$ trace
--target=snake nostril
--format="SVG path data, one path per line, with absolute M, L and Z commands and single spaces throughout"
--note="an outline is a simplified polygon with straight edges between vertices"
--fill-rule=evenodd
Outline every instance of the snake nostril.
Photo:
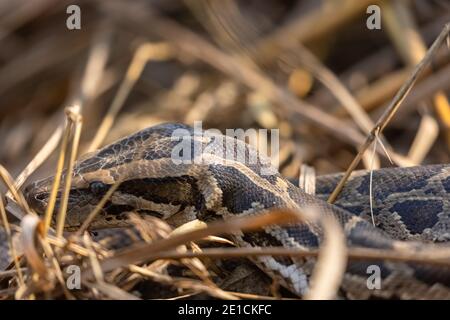
M 45 200 L 46 196 L 47 195 L 40 193 L 42 194 L 39 194 L 35 195 L 35 199 L 39 201 L 41 201 Z

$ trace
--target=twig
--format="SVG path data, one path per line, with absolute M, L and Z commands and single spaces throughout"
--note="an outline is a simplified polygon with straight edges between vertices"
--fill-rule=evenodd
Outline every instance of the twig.
M 19 281 L 19 286 L 20 286 L 24 285 L 24 281 L 23 276 L 18 257 L 14 244 L 12 237 L 12 234 L 9 222 L 6 213 L 2 197 L 0 195 L 0 214 L 2 223 L 3 223 L 6 234 L 6 236 L 8 240 L 8 244 L 10 248 L 10 252 L 14 262 L 15 270 L 17 273 Z
M 117 189 L 120 185 L 121 181 L 119 180 L 118 180 L 110 187 L 106 193 L 102 198 L 100 201 L 84 221 L 80 228 L 76 231 L 75 236 L 78 237 L 82 235 L 87 229 L 91 223 L 101 210 L 112 195 Z
M 30 208 L 23 195 L 22 192 L 15 187 L 15 184 L 13 179 L 7 170 L 1 164 L 0 167 L 0 179 L 2 180 L 15 201 L 21 208 L 24 212 L 30 212 Z
M 20 272 L 24 272 L 28 270 L 27 268 L 20 268 L 18 269 L 8 270 L 4 271 L 0 271 L 0 279 L 17 275 L 20 269 Z
M 386 1 L 382 3 L 383 17 L 386 22 L 388 32 L 396 48 L 403 60 L 406 64 L 412 66 L 420 62 L 425 54 L 426 50 L 425 42 L 418 31 L 412 14 L 409 8 L 405 2 L 401 1 L 391 2 L 393 1 Z M 447 144 L 450 145 L 450 107 L 444 91 L 440 90 L 432 96 L 433 103 L 437 114 L 440 118 L 445 127 L 447 139 Z M 428 136 L 429 145 L 428 149 L 422 148 L 422 152 L 430 149 L 435 140 L 430 140 L 431 136 L 425 131 L 419 130 L 425 127 L 421 126 L 417 132 L 416 139 L 421 136 Z M 410 149 L 410 153 L 416 154 L 415 149 Z M 417 144 L 413 144 L 411 148 L 417 146 Z
M 231 294 L 215 286 L 208 285 L 203 282 L 196 280 L 181 278 L 177 278 L 155 272 L 132 264 L 129 268 L 132 272 L 138 273 L 143 276 L 149 277 L 155 281 L 172 285 L 185 289 L 193 289 L 199 291 L 203 291 L 215 297 L 222 299 L 236 300 L 238 298 Z
M 75 98 L 73 103 L 79 105 L 81 114 L 84 105 L 90 101 L 95 95 L 95 91 L 103 74 L 104 68 L 109 55 L 109 46 L 111 35 L 110 28 L 100 29 L 94 37 L 93 43 L 81 83 L 78 96 Z M 68 132 L 64 131 L 64 125 L 60 124 L 56 129 L 43 147 L 33 159 L 19 175 L 14 182 L 18 189 L 28 177 L 32 173 L 44 162 L 57 147 L 61 139 L 63 140 L 61 144 L 65 149 L 68 139 Z M 64 164 L 65 154 L 60 154 L 58 160 L 55 177 L 45 214 L 44 228 L 46 232 L 50 225 L 56 198 L 56 193 L 59 187 L 60 181 L 60 177 Z
M 334 134 L 343 140 L 354 145 L 359 145 L 364 141 L 364 137 L 356 130 L 332 116 L 305 102 L 298 100 L 293 94 L 278 86 L 266 76 L 239 60 L 222 52 L 196 34 L 181 26 L 177 23 L 154 13 L 150 14 L 132 6 L 125 6 L 119 2 L 103 6 L 113 18 L 130 27 L 138 33 L 146 35 L 157 35 L 169 41 L 176 47 L 188 54 L 199 59 L 257 91 L 262 93 L 271 101 L 280 105 L 280 111 L 288 112 L 291 116 L 298 116 Z M 140 24 L 147 24 L 148 19 L 152 19 L 152 28 L 141 28 Z
M 101 123 L 87 151 L 90 152 L 96 150 L 101 144 L 107 135 L 117 115 L 121 109 L 133 87 L 139 78 L 145 66 L 149 61 L 156 60 L 156 61 L 165 60 L 171 57 L 173 53 L 169 45 L 162 43 L 144 43 L 137 48 L 133 58 L 128 68 L 126 75 L 119 88 L 117 93 L 114 98 L 113 101 Z
M 316 215 L 324 233 L 324 241 L 321 245 L 318 258 L 310 281 L 311 286 L 304 298 L 310 300 L 327 300 L 335 298 L 340 286 L 346 269 L 347 261 L 347 249 L 345 236 L 343 231 L 336 218 L 331 216 L 322 216 L 318 212 Z
M 70 108 L 67 108 L 67 131 L 74 125 L 74 135 L 68 165 L 66 171 L 64 184 L 64 188 L 62 191 L 61 202 L 57 218 L 56 225 L 56 236 L 61 237 L 63 233 L 65 223 L 65 219 L 67 212 L 68 201 L 72 180 L 72 175 L 75 162 L 77 155 L 80 137 L 81 133 L 82 119 L 80 113 L 79 114 L 80 109 L 79 104 Z
M 294 19 L 286 25 L 281 27 L 270 35 L 263 39 L 257 44 L 258 62 L 270 61 L 280 53 L 282 47 L 295 46 L 297 42 L 306 43 L 315 39 L 318 39 L 326 35 L 335 33 L 338 28 L 349 21 L 352 17 L 364 12 L 368 6 L 379 2 L 379 0 L 358 0 L 354 1 L 345 1 L 342 5 L 341 1 L 333 3 L 325 2 L 317 9 L 311 12 L 300 19 Z
M 375 90 L 364 90 L 366 83 L 370 83 L 377 79 L 383 79 L 387 74 L 391 74 L 391 78 L 394 73 L 392 73 L 399 61 L 398 57 L 395 53 L 394 48 L 389 45 L 379 50 L 365 58 L 352 64 L 346 71 L 339 75 L 339 79 L 348 87 L 353 91 L 360 92 L 354 94 L 357 99 L 363 107 L 367 111 L 374 106 L 375 102 L 379 104 L 386 95 L 382 91 L 378 96 L 374 96 Z M 429 44 L 435 40 L 435 35 L 439 33 L 442 27 L 450 18 L 450 12 L 427 24 L 419 30 L 423 34 Z M 319 88 L 316 94 L 313 93 L 312 101 L 316 104 L 321 105 L 331 106 L 331 111 L 339 107 L 339 115 L 343 110 L 338 106 L 333 106 L 335 103 L 333 97 L 326 92 L 326 88 Z M 408 70 L 404 70 L 397 78 L 402 78 L 399 84 L 395 81 L 389 81 L 394 91 L 389 96 L 390 99 L 406 79 L 408 75 Z M 436 55 L 437 64 L 441 64 L 441 60 L 444 60 L 439 50 Z M 357 83 L 353 81 L 355 75 L 360 75 L 364 80 Z M 387 83 L 384 91 L 391 92 Z M 366 98 L 367 94 L 372 95 L 370 98 Z
M 17 177 L 15 181 L 16 188 L 20 188 L 26 180 L 36 169 L 42 165 L 42 164 L 50 155 L 56 148 L 61 138 L 62 132 L 62 126 L 58 126 L 52 135 L 41 149 L 29 163 L 25 168 Z
M 381 133 L 392 118 L 416 81 L 420 73 L 431 60 L 435 52 L 442 44 L 446 39 L 450 30 L 450 23 L 447 23 L 440 34 L 419 64 L 418 63 L 412 72 L 410 77 L 402 86 L 393 99 L 391 103 L 377 122 L 356 156 L 331 195 L 328 200 L 329 203 L 333 203 L 336 199 L 353 171 L 359 163 L 364 153 L 374 140 L 377 134 Z
M 242 258 L 262 256 L 274 256 L 306 257 L 317 257 L 319 253 L 319 249 L 304 250 L 296 248 L 276 247 L 266 247 L 262 248 L 205 248 L 200 252 L 195 252 L 191 251 L 181 252 L 173 250 L 162 252 L 149 257 L 149 260 L 164 259 L 205 258 L 223 259 L 236 258 Z M 416 252 L 397 250 L 379 249 L 356 247 L 351 247 L 347 249 L 347 253 L 349 260 L 361 261 L 368 260 L 376 261 L 377 260 L 386 260 L 394 262 L 404 262 L 426 264 L 446 267 L 450 267 L 450 250 L 442 248 L 432 249 L 426 251 Z
M 122 252 L 113 257 L 105 259 L 100 263 L 104 272 L 110 271 L 116 268 L 143 261 L 157 252 L 161 252 L 168 249 L 193 241 L 204 238 L 210 235 L 214 235 L 244 231 L 255 230 L 267 225 L 276 224 L 284 224 L 290 222 L 298 221 L 298 215 L 294 212 L 286 210 L 274 210 L 270 213 L 251 217 L 230 219 L 230 220 L 213 223 L 206 228 L 197 230 L 183 234 L 175 235 L 166 239 L 154 241 L 150 244 L 137 245 Z M 88 269 L 84 271 L 83 276 L 89 278 L 92 274 L 92 270 Z
M 294 69 L 297 68 L 298 61 L 321 82 L 324 86 L 328 88 L 332 93 L 342 104 L 358 126 L 365 134 L 369 134 L 371 129 L 374 125 L 370 117 L 333 72 L 321 63 L 319 59 L 311 52 L 299 42 L 289 42 L 290 49 L 282 47 L 286 43 L 280 43 L 280 48 L 285 50 L 280 51 L 281 58 L 279 59 Z M 207 21 L 211 21 L 213 25 L 216 20 L 220 21 L 213 29 L 213 34 L 220 38 L 222 34 L 228 35 L 230 39 L 227 41 L 246 55 L 250 52 L 255 51 L 254 48 L 248 46 L 243 38 L 239 29 L 232 25 L 243 26 L 244 24 L 243 19 L 238 10 L 232 10 L 222 3 L 220 6 L 218 2 L 205 0 L 196 3 L 208 13 L 209 19 L 202 19 L 201 22 L 208 26 Z M 374 155 L 371 160 L 366 163 L 372 162 L 375 167 L 379 168 L 379 159 Z M 256 38 L 258 34 L 256 31 L 251 38 Z M 235 3 L 230 0 L 225 3 Z
M 449 65 L 437 71 L 432 75 L 417 84 L 414 91 L 411 92 L 404 101 L 402 108 L 398 110 L 397 117 L 392 121 L 397 123 L 397 119 L 401 119 L 405 116 L 413 111 L 419 102 L 431 96 L 432 94 L 441 89 L 446 90 L 450 88 L 450 65 Z M 377 112 L 376 115 L 380 115 L 381 114 Z M 387 107 L 387 103 L 386 105 L 383 107 Z
M 44 234 L 49 230 L 53 214 L 54 209 L 56 204 L 56 199 L 60 184 L 65 161 L 65 158 L 70 132 L 68 125 L 64 130 L 61 142 L 61 149 L 60 149 L 55 173 L 46 209 L 44 215 Z

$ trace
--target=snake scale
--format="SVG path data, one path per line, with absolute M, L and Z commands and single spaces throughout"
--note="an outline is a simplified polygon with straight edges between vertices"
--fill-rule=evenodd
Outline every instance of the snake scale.
M 191 127 L 181 124 L 167 123 L 148 128 L 82 157 L 75 165 L 69 199 L 66 223 L 68 231 L 78 228 L 113 183 L 121 180 L 120 185 L 91 225 L 93 229 L 127 226 L 127 211 L 147 214 L 162 218 L 175 226 L 194 219 L 206 221 L 259 213 L 272 208 L 289 208 L 297 210 L 314 207 L 321 214 L 334 216 L 342 226 L 349 246 L 383 249 L 403 248 L 412 252 L 426 250 L 426 243 L 446 243 L 450 238 L 450 165 L 437 165 L 377 170 L 373 172 L 373 209 L 376 226 L 372 225 L 369 204 L 369 174 L 365 171 L 355 172 L 335 203 L 331 205 L 324 201 L 340 179 L 340 174 L 317 177 L 316 194 L 311 196 L 284 178 L 271 166 L 270 161 L 246 143 L 235 138 L 221 135 L 197 135 Z M 450 298 L 450 270 L 442 267 L 421 264 L 380 261 L 349 261 L 341 286 L 340 296 L 352 298 L 382 297 L 387 298 Z M 321 228 L 314 224 L 304 223 L 285 226 L 270 226 L 261 231 L 233 236 L 240 246 L 280 246 L 307 249 L 317 248 L 323 240 Z M 264 271 L 294 293 L 303 296 L 309 288 L 310 277 L 315 264 L 314 258 L 258 257 L 254 262 Z M 46 208 L 53 177 L 31 183 L 25 190 L 27 200 L 36 212 L 42 213 Z M 381 289 L 369 290 L 366 285 L 367 267 L 372 264 L 378 265 L 381 271 Z M 179 154 L 183 160 L 173 161 L 174 150 L 179 147 L 181 137 L 189 143 Z M 224 149 L 236 159 L 257 159 L 252 162 L 224 159 L 220 154 Z

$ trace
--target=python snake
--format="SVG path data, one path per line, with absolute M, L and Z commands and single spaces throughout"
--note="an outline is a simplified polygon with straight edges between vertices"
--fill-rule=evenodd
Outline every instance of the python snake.
M 91 224 L 91 229 L 127 226 L 127 212 L 153 215 L 164 219 L 175 226 L 194 219 L 209 221 L 241 215 L 255 214 L 273 208 L 289 208 L 297 210 L 313 207 L 322 214 L 335 216 L 342 226 L 349 246 L 385 249 L 405 248 L 413 252 L 423 250 L 426 242 L 447 242 L 450 238 L 450 165 L 438 165 L 377 170 L 373 172 L 373 209 L 376 227 L 371 223 L 369 203 L 369 174 L 365 171 L 354 173 L 334 205 L 328 204 L 325 200 L 339 180 L 340 174 L 317 177 L 316 195 L 310 195 L 284 178 L 271 166 L 270 161 L 246 143 L 235 138 L 221 135 L 197 135 L 189 126 L 168 123 L 148 128 L 82 157 L 75 165 L 67 212 L 66 224 L 68 231 L 78 228 L 111 186 L 120 179 L 121 184 Z M 358 298 L 380 297 L 387 298 L 450 298 L 450 270 L 441 267 L 410 263 L 396 263 L 385 261 L 349 261 L 340 292 L 343 297 Z M 261 231 L 233 236 L 240 246 L 279 246 L 299 248 L 306 250 L 319 247 L 323 237 L 320 227 L 313 224 L 293 224 L 286 226 L 270 226 Z M 311 258 L 259 257 L 254 260 L 260 268 L 290 290 L 301 296 L 307 292 L 315 260 Z M 53 177 L 31 183 L 25 190 L 26 199 L 37 213 L 45 212 Z M 369 290 L 366 285 L 367 267 L 373 263 L 380 267 L 382 280 L 380 290 Z M 237 159 L 257 159 L 252 162 L 224 159 L 220 154 L 224 149 Z M 187 148 L 179 150 L 181 138 L 187 138 Z M 182 156 L 182 160 L 174 161 L 174 151 Z

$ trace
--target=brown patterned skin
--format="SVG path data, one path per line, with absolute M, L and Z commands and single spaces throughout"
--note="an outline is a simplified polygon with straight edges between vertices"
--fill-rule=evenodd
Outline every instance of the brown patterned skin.
M 376 226 L 383 230 L 396 239 L 407 240 L 416 240 L 432 242 L 446 242 L 450 240 L 450 166 L 445 164 L 404 168 L 387 168 L 374 171 L 372 176 L 373 212 Z M 345 188 L 335 203 L 338 206 L 371 222 L 371 212 L 369 204 L 369 193 L 370 174 L 366 171 L 353 172 L 352 179 L 348 181 Z M 317 180 L 316 197 L 326 200 L 343 175 L 341 174 L 319 176 Z
M 446 181 L 439 190 L 430 183 L 434 176 L 442 182 L 449 169 L 446 165 L 430 169 L 422 167 L 410 169 L 380 170 L 374 174 L 376 204 L 375 211 L 380 211 L 376 218 L 380 222 L 386 214 L 384 209 L 391 213 L 394 220 L 398 219 L 394 209 L 409 231 L 402 230 L 397 233 L 391 230 L 389 223 L 378 223 L 381 228 L 376 228 L 366 220 L 368 200 L 365 190 L 368 184 L 366 178 L 353 177 L 334 206 L 322 200 L 331 190 L 337 178 L 332 176 L 318 177 L 318 196 L 309 195 L 286 180 L 271 166 L 269 160 L 259 155 L 256 150 L 241 141 L 225 136 L 196 136 L 190 127 L 179 124 L 164 124 L 143 130 L 81 158 L 75 166 L 66 222 L 68 229 L 77 229 L 113 183 L 120 180 L 121 184 L 101 213 L 91 225 L 92 229 L 126 226 L 126 214 L 131 211 L 163 218 L 175 226 L 196 218 L 208 221 L 243 214 L 255 214 L 270 208 L 290 208 L 300 210 L 313 207 L 323 214 L 335 216 L 345 230 L 349 246 L 395 249 L 400 246 L 412 250 L 423 250 L 423 242 L 399 241 L 413 239 L 424 240 L 412 235 L 429 233 L 428 240 L 447 240 L 444 211 L 430 213 L 430 208 L 436 208 L 436 202 L 429 202 L 438 199 L 443 204 L 439 207 L 444 210 L 448 203 L 448 195 L 445 189 Z M 355 298 L 374 296 L 407 298 L 450 297 L 450 272 L 439 268 L 410 264 L 388 263 L 381 260 L 378 264 L 382 272 L 382 290 L 367 290 L 366 283 L 368 262 L 350 263 L 342 285 L 344 295 Z M 260 232 L 235 237 L 238 244 L 245 246 L 283 246 L 309 249 L 318 247 L 322 240 L 320 227 L 310 224 L 300 224 L 287 227 L 269 227 Z M 297 294 L 303 295 L 308 291 L 309 280 L 314 263 L 312 258 L 298 260 L 261 257 L 256 262 L 260 268 Z M 32 183 L 25 191 L 29 203 L 37 212 L 42 213 L 46 206 L 53 177 Z M 180 140 L 190 136 L 188 147 L 182 151 L 187 161 L 183 163 L 174 163 L 174 149 L 179 153 Z M 238 160 L 225 161 L 220 153 L 224 148 Z M 408 209 L 416 217 L 423 217 L 420 223 L 408 222 Z M 414 186 L 429 196 L 421 199 Z M 387 193 L 400 195 L 394 197 L 398 205 L 392 202 Z M 399 198 L 403 194 L 410 203 Z

